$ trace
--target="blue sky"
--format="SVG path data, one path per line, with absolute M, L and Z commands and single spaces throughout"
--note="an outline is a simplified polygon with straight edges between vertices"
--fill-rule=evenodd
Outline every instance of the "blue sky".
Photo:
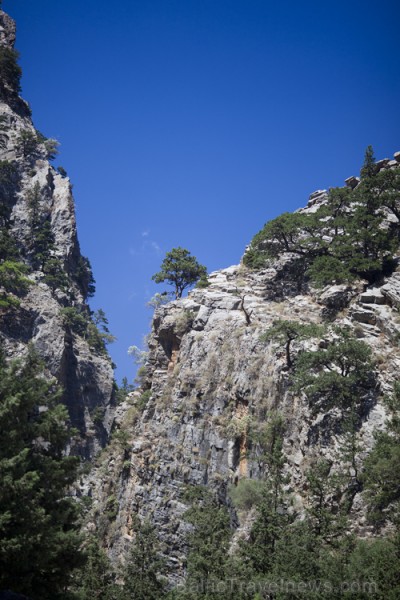
M 65 167 L 74 185 L 80 244 L 92 263 L 98 288 L 91 306 L 105 309 L 113 332 L 119 340 L 109 348 L 118 367 L 117 376 L 133 379 L 135 369 L 126 349 L 132 344 L 141 345 L 142 337 L 148 332 L 151 312 L 144 304 L 155 292 L 164 290 L 150 281 L 167 250 L 179 245 L 187 248 L 211 271 L 238 263 L 247 243 L 266 221 L 285 211 L 301 207 L 314 190 L 343 184 L 344 178 L 358 173 L 366 145 L 372 144 L 378 159 L 400 150 L 400 55 L 398 49 L 399 2 L 395 1 L 339 0 L 335 2 L 247 0 L 135 0 L 105 1 L 4 0 L 3 7 L 18 21 L 17 46 L 21 54 L 23 94 L 32 106 L 35 125 L 48 137 L 56 137 L 61 143 L 60 157 L 54 162 Z

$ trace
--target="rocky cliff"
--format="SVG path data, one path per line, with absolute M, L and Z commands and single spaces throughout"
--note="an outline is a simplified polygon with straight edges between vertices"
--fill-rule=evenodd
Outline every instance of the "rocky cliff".
M 359 278 L 352 284 L 332 285 L 319 289 L 312 287 L 296 255 L 284 252 L 261 270 L 253 271 L 241 264 L 210 274 L 208 288 L 192 290 L 187 297 L 157 308 L 154 314 L 147 361 L 141 370 L 142 386 L 118 408 L 113 442 L 101 457 L 89 483 L 94 502 L 89 528 L 100 532 L 114 560 L 124 553 L 134 537 L 132 524 L 135 513 L 154 522 L 164 546 L 172 579 L 177 580 L 183 575 L 185 567 L 185 537 L 189 526 L 182 517 L 187 508 L 183 493 L 188 484 L 209 486 L 230 508 L 236 536 L 245 535 L 254 516 L 252 510 L 236 514 L 229 499 L 228 487 L 244 478 L 258 479 L 268 476 L 261 458 L 262 450 L 257 441 L 257 433 L 277 411 L 285 421 L 284 450 L 289 481 L 287 489 L 295 499 L 295 509 L 301 514 L 307 501 L 305 473 L 315 457 L 325 457 L 336 470 L 344 437 L 340 425 L 344 415 L 338 407 L 314 413 L 303 393 L 295 393 L 290 385 L 290 371 L 283 345 L 261 337 L 278 319 L 305 323 L 326 324 L 326 333 L 313 339 L 293 341 L 292 351 L 295 355 L 301 349 L 326 347 L 336 326 L 348 326 L 355 337 L 363 341 L 373 350 L 377 379 L 363 399 L 357 433 L 360 450 L 355 460 L 360 464 L 373 445 L 373 432 L 384 427 L 386 415 L 382 399 L 384 393 L 391 391 L 400 363 L 399 336 L 400 274 L 398 270 L 373 285 Z M 362 495 L 355 489 L 351 514 L 354 531 L 361 536 L 369 535 Z M 327 192 L 320 190 L 312 194 L 303 213 L 313 213 L 327 201 Z M 379 169 L 399 169 L 400 154 L 396 152 L 395 159 L 378 162 Z M 358 178 L 348 178 L 346 186 L 357 187 Z
M 95 345 L 85 329 L 92 320 L 86 299 L 94 287 L 89 261 L 81 255 L 77 235 L 71 183 L 64 170 L 55 170 L 50 161 L 56 155 L 57 142 L 44 137 L 32 124 L 30 107 L 19 95 L 20 71 L 14 49 L 15 37 L 15 22 L 1 10 L 0 15 L 0 63 L 1 70 L 0 93 L 0 161 L 1 227 L 2 306 L 0 310 L 0 335 L 8 357 L 23 356 L 31 342 L 44 361 L 47 375 L 55 377 L 63 387 L 63 401 L 68 407 L 72 425 L 78 429 L 79 435 L 75 443 L 77 450 L 88 458 L 106 442 L 110 425 L 110 407 L 113 396 L 113 372 L 111 362 L 98 334 Z M 19 286 L 18 279 L 22 273 L 29 281 Z M 82 328 L 76 327 L 76 315 Z

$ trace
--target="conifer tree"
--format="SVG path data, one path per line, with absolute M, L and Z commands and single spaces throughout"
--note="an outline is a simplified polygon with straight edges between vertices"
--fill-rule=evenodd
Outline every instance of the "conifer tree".
M 159 542 L 154 528 L 150 522 L 146 521 L 141 524 L 138 522 L 136 525 L 136 534 L 123 575 L 124 581 L 122 600 L 161 600 L 166 595 L 166 581 L 163 577 L 165 570 L 165 563 L 159 553 Z
M 68 487 L 76 478 L 78 461 L 77 457 L 65 456 L 64 450 L 71 433 L 67 425 L 67 413 L 65 407 L 59 404 L 60 390 L 41 375 L 43 367 L 35 353 L 31 349 L 26 359 L 7 364 L 4 355 L 0 353 L 0 428 L 2 432 L 0 451 L 0 589 L 9 589 L 26 594 L 34 600 L 51 600 L 64 598 L 73 569 L 81 563 L 77 503 L 66 496 Z
M 378 529 L 390 520 L 394 522 L 400 537 L 400 474 L 399 470 L 400 458 L 400 383 L 396 382 L 392 396 L 386 397 L 386 404 L 390 413 L 387 430 L 376 434 L 375 446 L 365 461 L 365 469 L 363 477 L 369 509 L 369 519 Z
M 241 545 L 241 555 L 245 562 L 249 564 L 255 574 L 260 575 L 271 573 L 273 567 L 276 545 L 285 530 L 293 519 L 288 512 L 288 499 L 283 487 L 288 482 L 284 474 L 285 458 L 283 451 L 283 434 L 285 429 L 282 417 L 277 414 L 273 414 L 265 430 L 263 445 L 264 449 L 263 458 L 266 469 L 264 493 L 258 511 L 256 519 L 251 530 L 249 540 Z
M 206 277 L 207 272 L 206 267 L 200 264 L 194 256 L 187 250 L 177 246 L 167 253 L 161 265 L 161 269 L 158 273 L 154 274 L 152 278 L 156 283 L 160 283 L 166 281 L 173 286 L 176 299 L 180 298 L 184 290 L 194 285 L 197 281 Z
M 374 176 L 376 173 L 376 162 L 374 154 L 373 148 L 370 144 L 365 150 L 363 166 L 362 166 L 360 174 L 362 179 Z
M 224 580 L 228 554 L 229 542 L 231 536 L 229 514 L 226 508 L 206 489 L 197 488 L 198 495 L 192 506 L 185 515 L 185 519 L 194 526 L 188 538 L 189 549 L 188 558 L 188 576 L 187 583 L 190 590 L 199 590 L 199 597 L 206 597 L 212 600 L 217 600 L 218 594 L 213 593 L 213 583 Z M 204 596 L 200 594 L 201 590 Z
M 97 539 L 93 538 L 87 542 L 85 549 L 86 562 L 83 568 L 79 571 L 77 579 L 75 580 L 73 588 L 76 593 L 77 600 L 119 600 L 121 597 L 121 587 L 115 583 L 116 575 L 113 569 L 105 551 L 101 547 Z
M 284 345 L 286 357 L 286 363 L 289 368 L 293 366 L 293 360 L 291 352 L 291 345 L 294 340 L 301 340 L 321 335 L 324 328 L 317 324 L 309 323 L 301 323 L 296 321 L 280 320 L 275 320 L 270 328 L 261 337 L 261 341 L 275 341 Z
M 303 351 L 297 356 L 294 377 L 294 390 L 298 392 L 304 392 L 309 400 L 310 406 L 314 414 L 321 410 L 326 411 L 335 406 L 340 407 L 347 416 L 359 407 L 364 396 L 376 387 L 374 369 L 370 347 L 362 341 L 352 338 L 348 330 L 343 328 L 336 330 L 338 337 L 331 341 L 327 347 L 312 351 Z

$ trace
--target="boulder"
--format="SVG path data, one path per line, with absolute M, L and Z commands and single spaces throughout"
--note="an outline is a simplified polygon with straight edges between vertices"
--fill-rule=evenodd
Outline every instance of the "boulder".
M 345 181 L 346 186 L 352 188 L 350 189 L 354 189 L 360 182 L 360 178 L 355 176 L 348 177 Z

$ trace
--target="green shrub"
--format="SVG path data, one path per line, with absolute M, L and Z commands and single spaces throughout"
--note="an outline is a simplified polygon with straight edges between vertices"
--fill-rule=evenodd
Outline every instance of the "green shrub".
M 0 287 L 2 290 L 0 293 L 0 308 L 8 308 L 18 306 L 20 302 L 16 296 L 19 296 L 26 293 L 30 285 L 34 285 L 32 281 L 25 276 L 29 272 L 29 268 L 23 263 L 10 260 L 5 260 L 0 265 Z
M 65 325 L 71 329 L 75 333 L 80 336 L 84 336 L 87 330 L 88 317 L 75 307 L 65 307 L 60 310 L 60 313 L 63 319 Z
M 98 425 L 102 423 L 104 418 L 105 411 L 104 407 L 97 406 L 92 412 L 91 415 L 92 420 L 94 424 Z
M 143 412 L 146 407 L 149 400 L 150 400 L 151 394 L 151 390 L 147 390 L 143 392 L 138 400 L 137 405 L 136 405 L 140 412 Z
M 18 182 L 18 171 L 16 165 L 10 161 L 2 160 L 0 162 L 0 195 L 2 199 L 0 207 L 0 217 L 1 217 L 8 221 L 11 208 L 9 205 L 14 197 Z
M 88 258 L 79 255 L 75 270 L 72 275 L 77 283 L 83 294 L 85 298 L 92 297 L 95 293 L 95 283 L 90 262 Z
M 126 400 L 127 395 L 135 389 L 134 385 L 128 383 L 128 381 L 127 377 L 124 377 L 121 382 L 121 386 L 118 386 L 118 385 L 115 380 L 114 383 L 115 395 L 117 404 L 119 404 Z
M 118 446 L 123 449 L 128 449 L 130 445 L 129 440 L 129 432 L 124 429 L 115 429 L 112 433 L 111 438 L 112 442 Z
M 17 174 L 17 168 L 15 164 L 9 161 L 5 160 L 0 160 L 0 186 L 7 186 L 11 185 L 15 182 L 15 178 Z
M 327 285 L 333 282 L 337 284 L 354 280 L 355 275 L 351 273 L 348 267 L 338 258 L 330 256 L 321 256 L 316 258 L 308 269 L 307 274 L 318 288 Z
M 20 255 L 17 245 L 15 240 L 10 233 L 10 231 L 4 226 L 0 226 L 0 261 L 10 260 L 12 261 L 18 259 Z
M 147 376 L 147 369 L 145 365 L 141 365 L 138 369 L 136 375 L 135 382 L 136 382 L 140 385 L 142 385 L 144 382 Z
M 202 289 L 206 288 L 210 286 L 210 283 L 206 275 L 203 275 L 199 280 L 196 285 L 196 288 L 201 289 Z
M 69 282 L 66 273 L 64 272 L 62 263 L 60 259 L 55 257 L 47 259 L 43 266 L 43 271 L 45 275 L 44 281 L 48 286 L 54 290 L 57 289 L 64 290 L 68 289 Z
M 2 46 L 0 48 L 0 91 L 4 93 L 5 87 L 10 89 L 17 94 L 21 92 L 20 82 L 22 74 L 21 68 L 18 64 L 19 54 L 16 50 Z
M 111 495 L 107 500 L 106 502 L 105 509 L 105 513 L 107 517 L 110 521 L 115 520 L 116 516 L 117 516 L 119 507 L 118 502 L 115 496 Z
M 112 343 L 117 338 L 108 332 L 100 331 L 94 323 L 90 322 L 87 325 L 86 334 L 86 338 L 88 342 L 90 347 L 95 351 L 101 354 L 107 354 L 106 345 L 108 343 Z
M 91 321 L 87 324 L 86 338 L 91 348 L 101 354 L 107 354 L 106 345 L 115 341 L 116 338 L 110 332 L 108 328 L 108 321 L 104 312 L 102 309 L 99 309 L 91 314 Z
M 249 510 L 254 506 L 258 506 L 261 502 L 263 497 L 264 487 L 263 483 L 260 481 L 252 479 L 240 479 L 237 485 L 231 485 L 229 489 L 229 494 L 233 503 L 236 508 L 244 510 Z
M 58 173 L 63 177 L 67 177 L 68 176 L 67 172 L 62 166 L 58 166 L 57 169 Z
M 109 332 L 106 326 L 107 322 L 104 313 L 101 309 L 91 315 L 83 310 L 72 307 L 67 307 L 60 310 L 65 324 L 76 334 L 86 339 L 91 349 L 100 354 L 107 354 L 106 344 L 114 341 L 115 337 Z
M 59 143 L 56 139 L 50 138 L 45 138 L 43 142 L 46 151 L 47 157 L 47 159 L 51 161 L 55 159 L 58 154 L 58 148 L 60 144 Z

